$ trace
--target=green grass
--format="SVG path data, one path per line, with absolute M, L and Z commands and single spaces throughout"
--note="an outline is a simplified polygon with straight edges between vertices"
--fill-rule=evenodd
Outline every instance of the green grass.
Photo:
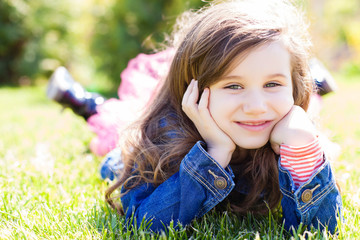
M 276 215 L 258 219 L 251 216 L 240 218 L 232 214 L 211 212 L 201 219 L 186 227 L 181 227 L 176 230 L 171 226 L 163 233 L 153 234 L 148 231 L 145 222 L 139 229 L 125 228 L 126 220 L 119 216 L 105 204 L 103 194 L 108 185 L 98 177 L 98 167 L 101 160 L 90 152 L 88 147 L 93 135 L 89 130 L 83 119 L 76 116 L 69 110 L 61 111 L 61 107 L 45 98 L 45 86 L 40 87 L 0 88 L 0 239 L 171 239 L 306 239 L 330 239 L 334 237 L 318 231 L 286 233 Z M 326 134 L 342 147 L 342 154 L 333 164 L 342 189 L 346 222 L 340 225 L 338 239 L 360 239 L 360 212 L 360 166 L 357 162 L 360 158 L 360 114 L 359 101 L 360 77 L 349 79 L 338 77 L 339 91 L 324 98 L 324 107 L 321 115 Z

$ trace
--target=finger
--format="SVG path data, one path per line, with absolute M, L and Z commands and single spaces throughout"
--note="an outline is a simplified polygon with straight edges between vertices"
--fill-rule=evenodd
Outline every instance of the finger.
M 184 106 L 185 104 L 186 106 L 189 98 L 189 97 L 193 90 L 194 80 L 191 80 L 191 81 L 186 90 L 183 96 L 182 101 L 182 105 Z
M 214 127 L 214 124 L 216 124 L 213 119 L 211 115 L 208 107 L 209 103 L 210 90 L 207 87 L 203 92 L 200 99 L 198 107 L 198 111 L 200 115 L 206 122 L 210 127 Z
M 192 90 L 188 97 L 188 104 L 195 105 L 196 105 L 197 102 L 199 97 L 198 86 L 198 81 L 195 80 L 193 83 Z
M 207 88 L 205 88 L 200 98 L 199 104 L 198 108 L 200 109 L 198 110 L 203 110 L 208 109 L 209 97 L 209 89 Z

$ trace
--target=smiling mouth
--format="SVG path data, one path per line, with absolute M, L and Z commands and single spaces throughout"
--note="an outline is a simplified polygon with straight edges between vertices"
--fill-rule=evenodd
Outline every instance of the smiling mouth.
M 261 131 L 265 129 L 270 126 L 272 121 L 265 120 L 263 121 L 250 121 L 236 122 L 236 124 L 245 129 L 251 131 Z
M 253 126 L 256 126 L 264 124 L 269 121 L 260 121 L 258 122 L 238 122 L 241 124 Z

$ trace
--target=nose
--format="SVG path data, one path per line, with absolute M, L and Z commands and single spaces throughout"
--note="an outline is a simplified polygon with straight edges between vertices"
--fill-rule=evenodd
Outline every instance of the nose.
M 261 92 L 255 91 L 250 91 L 245 98 L 243 106 L 243 109 L 244 113 L 251 115 L 257 115 L 265 113 L 267 110 L 267 106 L 266 102 L 267 102 L 266 98 Z

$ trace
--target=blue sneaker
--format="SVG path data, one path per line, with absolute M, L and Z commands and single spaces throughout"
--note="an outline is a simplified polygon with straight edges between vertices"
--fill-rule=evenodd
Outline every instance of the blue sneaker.
M 86 120 L 91 116 L 97 113 L 96 107 L 104 103 L 106 99 L 102 96 L 96 93 L 89 92 L 84 89 L 81 84 L 75 81 L 65 67 L 58 67 L 51 77 L 48 84 L 46 93 L 48 98 L 53 100 L 59 103 L 65 108 L 67 107 L 73 110 L 74 113 L 81 116 Z
M 121 149 L 119 148 L 115 148 L 115 149 L 109 152 L 105 157 L 101 165 L 100 166 L 100 172 L 101 178 L 105 180 L 108 179 L 112 181 L 116 178 L 120 177 L 119 176 L 120 171 L 124 168 L 124 164 L 121 160 Z

